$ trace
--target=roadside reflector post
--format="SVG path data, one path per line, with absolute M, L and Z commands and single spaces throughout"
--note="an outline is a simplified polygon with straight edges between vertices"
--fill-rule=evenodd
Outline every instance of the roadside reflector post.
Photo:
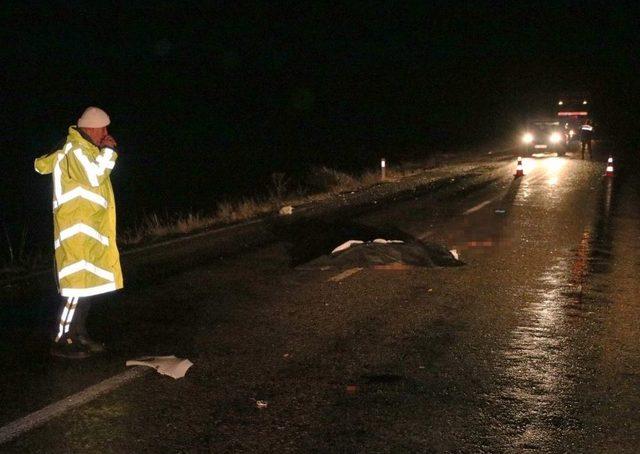
M 604 177 L 605 176 L 607 177 L 611 177 L 614 175 L 613 158 L 610 156 L 608 159 Z
M 522 159 L 521 157 L 518 157 L 516 172 L 514 175 L 515 178 L 524 176 L 524 172 L 523 168 Z
M 385 158 L 381 158 L 380 164 L 381 170 L 381 180 L 385 180 L 386 178 L 386 160 Z

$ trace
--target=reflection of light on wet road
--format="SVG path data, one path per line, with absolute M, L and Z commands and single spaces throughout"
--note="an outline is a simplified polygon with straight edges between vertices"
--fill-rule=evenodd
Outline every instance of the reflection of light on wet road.
M 572 284 L 580 286 L 580 296 L 582 292 L 582 287 L 588 271 L 588 267 L 590 247 L 590 233 L 587 229 L 584 233 L 576 251 L 576 256 L 572 268 L 572 272 L 570 281 Z
M 606 219 L 610 214 L 612 197 L 612 183 L 611 179 L 607 179 L 605 183 L 604 204 L 604 213 L 603 213 Z
M 525 204 L 528 200 L 531 194 L 532 186 L 532 178 L 525 178 L 521 183 L 518 189 L 518 191 L 514 199 L 514 205 L 521 206 Z
M 525 174 L 526 175 L 533 171 L 536 167 L 538 162 L 534 159 L 530 158 L 524 158 L 523 161 L 523 170 Z
M 557 424 L 568 419 L 566 395 L 576 385 L 571 368 L 569 347 L 571 339 L 565 334 L 568 301 L 561 290 L 567 286 L 566 273 L 569 264 L 562 258 L 539 278 L 539 288 L 531 293 L 531 299 L 523 310 L 524 323 L 513 329 L 510 340 L 503 352 L 501 386 L 499 399 L 506 403 L 507 417 L 516 437 L 515 446 L 544 446 L 557 435 Z
M 560 194 L 556 191 L 564 186 L 562 184 L 568 162 L 567 158 L 557 157 L 547 157 L 540 159 L 526 159 L 523 163 L 525 170 L 525 175 L 520 186 L 519 191 L 514 200 L 514 204 L 518 206 L 528 205 L 532 205 L 531 197 L 535 193 L 542 196 L 536 205 L 549 205 L 549 202 L 555 202 L 561 199 Z
M 548 179 L 547 181 L 550 186 L 556 186 L 558 183 L 563 169 L 566 163 L 566 159 L 555 157 L 549 158 L 544 161 L 545 170 L 547 171 Z
M 544 160 L 544 166 L 548 172 L 554 174 L 554 176 L 558 176 L 559 173 L 566 163 L 565 159 L 557 157 L 553 157 Z
M 572 256 L 561 257 L 533 282 L 533 287 L 526 293 L 529 297 L 522 311 L 522 323 L 512 330 L 508 341 L 501 353 L 498 396 L 493 396 L 503 404 L 505 422 L 515 440 L 515 446 L 540 447 L 549 446 L 562 430 L 575 423 L 571 411 L 572 397 L 581 380 L 582 367 L 578 352 L 572 348 L 576 320 L 582 320 L 590 311 L 583 303 L 583 287 L 589 275 L 589 264 L 593 251 L 592 233 L 586 228 Z

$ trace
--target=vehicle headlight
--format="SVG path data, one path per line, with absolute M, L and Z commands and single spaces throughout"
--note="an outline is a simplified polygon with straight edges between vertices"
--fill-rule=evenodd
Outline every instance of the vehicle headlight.
M 523 143 L 528 144 L 529 144 L 534 141 L 532 140 L 534 139 L 533 134 L 529 133 L 525 133 L 522 138 Z
M 557 132 L 555 132 L 550 135 L 549 139 L 551 143 L 559 143 L 562 139 L 561 134 Z

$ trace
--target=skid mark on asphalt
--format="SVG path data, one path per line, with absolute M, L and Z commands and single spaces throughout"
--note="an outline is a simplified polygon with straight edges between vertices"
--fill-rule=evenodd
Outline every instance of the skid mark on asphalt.
M 0 445 L 5 443 L 33 429 L 41 426 L 53 419 L 74 408 L 78 407 L 114 390 L 127 383 L 149 372 L 151 369 L 143 367 L 135 367 L 123 373 L 110 378 L 37 411 L 10 423 L 0 429 Z
M 347 278 L 361 271 L 363 268 L 359 267 L 355 267 L 347 270 L 339 274 L 328 279 L 328 282 L 338 282 Z

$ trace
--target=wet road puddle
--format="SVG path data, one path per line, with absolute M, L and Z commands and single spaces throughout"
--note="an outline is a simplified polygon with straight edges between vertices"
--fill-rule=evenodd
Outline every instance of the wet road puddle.
M 580 350 L 578 339 L 595 326 L 599 326 L 598 309 L 611 303 L 606 297 L 608 286 L 600 282 L 594 285 L 596 275 L 609 272 L 612 257 L 611 230 L 609 207 L 611 194 L 604 190 L 604 199 L 598 204 L 594 225 L 583 230 L 576 247 L 554 261 L 526 292 L 526 300 L 520 310 L 523 321 L 511 331 L 508 343 L 499 354 L 497 366 L 499 374 L 495 393 L 487 397 L 489 405 L 498 407 L 496 412 L 506 436 L 513 437 L 513 445 L 523 449 L 537 449 L 551 446 L 564 430 L 579 428 L 580 422 L 574 408 L 578 386 L 589 381 L 594 372 L 587 367 L 589 350 Z

